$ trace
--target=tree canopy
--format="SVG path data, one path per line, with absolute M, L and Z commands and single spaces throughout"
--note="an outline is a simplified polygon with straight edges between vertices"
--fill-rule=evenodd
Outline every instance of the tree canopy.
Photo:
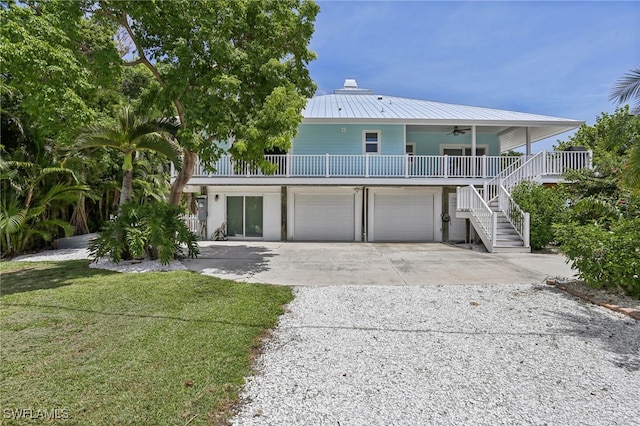
M 179 0 L 160 2 L 89 0 L 71 2 L 27 0 L 23 2 L 7 2 L 1 12 L 0 56 L 3 62 L 2 80 L 3 92 L 13 92 L 18 113 L 35 129 L 55 145 L 71 143 L 79 128 L 109 119 L 116 105 L 131 101 L 127 96 L 140 96 L 139 102 L 156 113 L 177 115 L 180 125 L 179 142 L 184 149 L 183 168 L 172 189 L 170 200 L 173 204 L 179 203 L 182 190 L 192 175 L 197 155 L 205 165 L 211 165 L 223 153 L 216 141 L 232 141 L 231 153 L 238 159 L 268 168 L 263 159 L 264 150 L 287 149 L 297 130 L 305 100 L 313 95 L 315 86 L 306 67 L 316 56 L 308 48 L 319 7 L 311 0 Z M 149 74 L 155 81 L 155 85 L 148 85 Z M 148 72 L 124 72 L 140 68 Z
M 11 3 L 0 9 L 0 57 L 3 63 L 1 77 L 3 100 L 6 106 L 6 93 L 11 93 L 17 114 L 30 123 L 33 132 L 56 143 L 71 143 L 76 129 L 96 119 L 101 111 L 110 108 L 112 102 L 117 102 L 116 97 L 109 98 L 121 75 L 120 59 L 112 36 L 115 26 L 105 21 L 99 21 L 85 14 L 79 3 L 59 1 L 38 2 L 26 1 L 20 4 Z
M 93 13 L 119 26 L 132 47 L 131 52 L 123 60 L 123 66 L 146 66 L 160 85 L 156 101 L 165 106 L 173 105 L 182 127 L 178 137 L 184 149 L 184 167 L 173 186 L 170 201 L 176 204 L 193 171 L 197 154 L 205 164 L 210 164 L 222 154 L 221 149 L 214 141 L 233 140 L 231 152 L 237 158 L 256 164 L 262 164 L 265 150 L 276 148 L 287 149 L 297 129 L 306 99 L 314 94 L 315 86 L 308 73 L 307 64 L 316 57 L 308 48 L 318 7 L 314 2 L 306 0 L 269 0 L 235 1 L 178 0 L 169 2 L 103 1 L 94 4 Z

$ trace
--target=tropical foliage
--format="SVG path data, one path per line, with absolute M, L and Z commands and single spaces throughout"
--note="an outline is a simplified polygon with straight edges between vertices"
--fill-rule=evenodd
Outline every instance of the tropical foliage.
M 288 147 L 296 131 L 306 99 L 316 90 L 306 66 L 316 56 L 308 49 L 318 6 L 311 0 L 268 0 L 234 1 L 178 0 L 167 2 L 38 1 L 40 0 L 6 1 L 0 9 L 0 58 L 3 68 L 0 78 L 3 160 L 32 162 L 43 170 L 67 168 L 64 183 L 91 189 L 75 192 L 75 201 L 65 192 L 66 208 L 56 203 L 60 211 L 53 215 L 43 213 L 46 218 L 66 221 L 80 234 L 97 230 L 128 199 L 141 204 L 169 198 L 172 205 L 179 205 L 183 188 L 193 172 L 197 155 L 205 164 L 213 164 L 223 149 L 212 141 L 234 140 L 228 151 L 255 167 L 262 161 L 265 150 Z M 113 118 L 124 105 L 131 105 L 130 111 L 144 111 L 148 117 L 177 117 L 177 123 L 152 122 L 137 117 L 134 123 L 160 126 L 178 124 L 179 135 L 174 127 L 151 144 L 149 136 L 136 140 Z M 177 165 L 177 140 L 181 146 L 183 165 L 170 187 L 167 157 Z M 32 206 L 38 205 L 40 191 L 35 191 Z M 69 228 L 60 225 L 58 235 L 65 235 Z M 11 197 L 2 194 L 8 210 Z M 261 164 L 266 171 L 271 164 Z M 76 144 L 84 149 L 74 150 Z
M 182 212 L 180 207 L 170 205 L 165 202 L 156 202 L 142 205 L 127 203 L 121 206 L 118 216 L 108 223 L 96 239 L 92 240 L 89 247 L 91 256 L 96 259 L 107 258 L 117 262 L 124 260 L 147 258 L 160 260 L 162 264 L 167 264 L 176 258 L 185 256 L 183 244 L 186 248 L 188 257 L 195 257 L 199 252 L 196 241 L 196 236 L 190 231 L 180 216 Z
M 43 167 L 36 163 L 25 161 L 8 161 L 0 160 L 0 181 L 2 198 L 0 202 L 0 246 L 3 256 L 12 256 L 35 248 L 43 242 L 49 242 L 55 237 L 61 234 L 67 236 L 72 235 L 73 229 L 69 222 L 62 219 L 66 208 L 77 200 L 79 194 L 86 192 L 89 188 L 77 184 L 72 172 L 67 169 L 55 167 Z
M 640 205 L 640 192 L 638 186 L 640 172 L 633 158 L 640 152 L 640 116 L 629 114 L 628 106 L 617 110 L 613 115 L 603 113 L 593 126 L 584 126 L 562 146 L 581 145 L 594 150 L 594 169 L 570 172 L 567 177 L 571 183 L 566 188 L 571 206 L 564 221 L 556 224 L 554 230 L 564 252 L 572 262 L 580 277 L 592 286 L 620 288 L 633 295 L 640 297 Z
M 512 193 L 513 199 L 522 209 L 530 214 L 530 243 L 532 248 L 536 250 L 542 249 L 551 243 L 556 241 L 556 237 L 552 225 L 563 220 L 566 209 L 567 198 L 561 188 L 557 187 L 546 188 L 540 184 L 529 181 L 523 181 L 515 187 Z

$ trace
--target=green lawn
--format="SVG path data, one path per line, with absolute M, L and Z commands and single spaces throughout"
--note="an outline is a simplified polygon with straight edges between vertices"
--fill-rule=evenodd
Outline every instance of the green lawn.
M 0 350 L 0 423 L 13 424 L 7 417 L 18 414 L 34 417 L 38 415 L 62 418 L 59 423 L 90 425 L 180 425 L 223 424 L 245 378 L 251 372 L 250 357 L 259 345 L 259 337 L 275 325 L 284 305 L 293 298 L 288 287 L 246 284 L 204 276 L 191 272 L 175 272 L 124 274 L 88 268 L 88 261 L 60 262 L 1 262 Z

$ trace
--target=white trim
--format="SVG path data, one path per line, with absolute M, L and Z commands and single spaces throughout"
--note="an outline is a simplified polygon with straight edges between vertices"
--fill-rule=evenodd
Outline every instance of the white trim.
M 380 155 L 381 153 L 381 130 L 363 130 L 362 133 L 362 145 L 363 155 Z M 377 134 L 377 150 L 375 153 L 366 151 L 366 146 L 369 144 L 373 144 L 373 142 L 367 142 L 366 139 L 366 134 L 369 133 L 373 133 Z

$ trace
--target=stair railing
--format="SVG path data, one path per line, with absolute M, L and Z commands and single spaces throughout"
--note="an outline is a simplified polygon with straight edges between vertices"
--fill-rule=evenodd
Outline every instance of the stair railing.
M 495 176 L 484 184 L 482 194 L 484 199 L 486 203 L 489 203 L 495 199 L 498 195 L 499 191 L 499 187 L 502 179 L 506 176 L 511 174 L 515 170 L 521 166 L 525 157 L 520 157 L 516 159 L 518 160 L 512 162 Z M 513 158 L 511 157 L 504 157 L 507 158 Z
M 530 247 L 530 215 L 522 210 L 512 197 L 510 193 L 506 190 L 504 186 L 500 185 L 498 198 L 499 202 L 499 208 L 504 214 L 515 230 L 523 241 L 525 247 Z
M 471 185 L 457 188 L 457 209 L 469 212 L 471 216 L 470 219 L 473 225 L 488 251 L 492 253 L 495 242 L 495 237 L 497 233 L 497 214 L 488 205 L 475 187 Z
M 523 180 L 535 180 L 544 174 L 545 158 L 545 152 L 541 151 L 530 157 L 516 169 L 501 179 L 500 183 L 506 190 L 509 195 L 515 186 Z

